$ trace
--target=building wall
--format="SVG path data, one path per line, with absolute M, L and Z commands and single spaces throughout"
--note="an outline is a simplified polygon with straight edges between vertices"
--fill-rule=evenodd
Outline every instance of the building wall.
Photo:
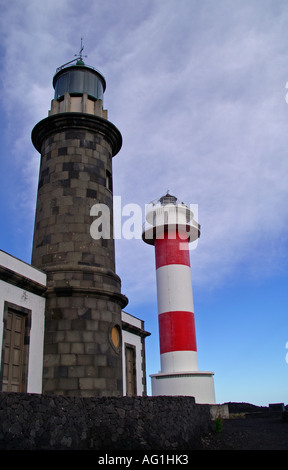
M 27 387 L 26 391 L 29 393 L 42 393 L 42 387 L 43 348 L 44 336 L 44 324 L 45 298 L 39 294 L 32 291 L 44 288 L 46 281 L 46 275 L 40 271 L 33 268 L 29 265 L 1 251 L 0 252 L 0 264 L 1 268 L 0 285 L 0 365 L 2 362 L 2 352 L 4 332 L 4 318 L 7 305 L 13 306 L 19 311 L 22 309 L 30 311 L 31 324 L 28 357 L 28 368 Z

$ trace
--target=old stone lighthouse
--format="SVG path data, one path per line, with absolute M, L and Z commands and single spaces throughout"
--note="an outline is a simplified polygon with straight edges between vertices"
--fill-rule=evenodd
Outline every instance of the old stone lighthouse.
M 59 68 L 52 81 L 55 93 L 48 116 L 39 122 L 32 131 L 32 142 L 41 155 L 32 256 L 32 267 L 0 251 L 0 336 L 2 340 L 1 371 L 1 390 L 51 393 L 64 395 L 97 396 L 141 395 L 146 394 L 145 361 L 145 350 L 144 341 L 147 334 L 142 321 L 123 311 L 129 300 L 121 292 L 121 282 L 115 271 L 115 261 L 113 231 L 113 192 L 112 159 L 120 150 L 122 143 L 121 132 L 107 119 L 107 111 L 103 109 L 103 96 L 106 86 L 104 76 L 92 67 L 84 65 L 81 53 L 79 57 Z M 110 209 L 110 238 L 92 238 L 90 230 L 93 219 L 92 207 L 96 204 L 103 204 Z
M 122 390 L 122 357 L 117 351 L 120 345 L 121 319 L 121 309 L 127 305 L 127 299 L 121 293 L 120 279 L 115 273 L 115 262 L 113 236 L 108 239 L 100 238 L 96 240 L 91 237 L 90 230 L 92 221 L 90 213 L 95 202 L 108 205 L 111 213 L 111 225 L 113 220 L 112 159 L 120 150 L 122 141 L 120 132 L 107 118 L 107 114 L 103 109 L 103 94 L 105 90 L 105 81 L 102 75 L 79 59 L 75 65 L 61 68 L 54 77 L 55 98 L 48 117 L 37 124 L 32 132 L 32 142 L 41 155 L 41 160 L 32 257 L 32 265 L 47 272 L 47 279 L 43 391 L 81 390 L 84 394 L 101 388 L 111 395 L 120 394 Z M 72 365 L 74 373 L 69 374 Z

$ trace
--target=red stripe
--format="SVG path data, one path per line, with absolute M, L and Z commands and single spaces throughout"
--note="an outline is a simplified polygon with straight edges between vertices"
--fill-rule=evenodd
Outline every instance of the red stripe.
M 173 351 L 197 351 L 196 340 L 194 313 L 185 311 L 172 311 L 163 313 L 158 316 L 159 324 L 160 348 L 160 354 Z
M 187 240 L 180 238 L 178 233 L 171 234 L 170 232 L 164 232 L 164 238 L 155 239 L 155 251 L 156 269 L 162 266 L 173 264 L 181 264 L 185 265 L 190 266 L 189 244 Z

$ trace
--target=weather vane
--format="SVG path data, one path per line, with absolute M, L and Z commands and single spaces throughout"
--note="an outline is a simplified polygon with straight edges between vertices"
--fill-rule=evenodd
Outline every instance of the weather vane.
M 79 53 L 74 55 L 76 58 L 64 64 L 56 69 L 56 73 L 57 72 L 68 65 L 76 61 L 80 61 L 84 63 L 82 58 L 84 57 L 88 57 L 86 56 L 88 55 L 84 56 L 82 54 L 84 48 L 83 43 L 83 39 L 81 36 L 81 47 Z
M 83 40 L 82 36 L 81 39 L 81 47 L 79 53 L 80 54 L 75 54 L 75 57 L 80 58 L 78 59 L 82 60 L 82 53 L 84 49 Z M 88 55 L 84 56 L 84 57 L 88 57 L 86 56 Z

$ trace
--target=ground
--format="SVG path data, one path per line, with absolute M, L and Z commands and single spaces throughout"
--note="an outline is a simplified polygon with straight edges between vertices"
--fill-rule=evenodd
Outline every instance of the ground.
M 220 422 L 220 430 L 212 432 L 202 438 L 202 442 L 203 450 L 288 450 L 288 421 L 284 420 L 284 414 L 280 412 L 271 412 L 268 408 L 262 407 L 254 407 L 254 405 L 240 404 L 229 404 L 230 418 Z

